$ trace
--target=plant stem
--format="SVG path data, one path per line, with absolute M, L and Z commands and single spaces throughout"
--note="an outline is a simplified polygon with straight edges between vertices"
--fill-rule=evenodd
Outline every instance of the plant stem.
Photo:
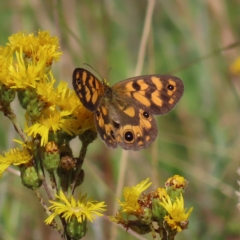
M 75 173 L 75 177 L 74 181 L 72 185 L 72 193 L 73 195 L 76 185 L 76 183 L 77 181 L 82 168 L 83 163 L 86 155 L 88 144 L 89 146 L 89 143 L 85 143 L 83 142 L 80 152 L 79 157 L 77 161 L 77 168 Z
M 4 115 L 8 117 L 12 123 L 15 129 L 19 134 L 25 144 L 27 142 L 27 138 L 17 121 L 16 115 L 15 115 L 13 111 L 10 107 L 11 106 L 7 106 L 9 107 L 3 108 Z
M 51 213 L 48 208 L 46 204 L 43 199 L 38 190 L 36 190 L 34 191 L 40 203 L 44 209 L 48 216 L 52 214 Z M 52 227 L 58 231 L 62 238 L 64 238 L 64 234 L 63 234 L 61 229 L 57 224 L 55 221 L 54 219 L 50 225 Z

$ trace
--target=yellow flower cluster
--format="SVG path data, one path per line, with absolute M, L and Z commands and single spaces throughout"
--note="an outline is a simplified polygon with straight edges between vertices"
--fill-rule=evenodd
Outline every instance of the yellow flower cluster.
M 90 128 L 94 129 L 92 114 L 83 107 L 75 93 L 69 89 L 66 82 L 61 81 L 57 87 L 54 88 L 55 80 L 50 69 L 53 62 L 58 61 L 61 55 L 59 44 L 57 37 L 51 37 L 48 31 L 39 31 L 37 37 L 33 34 L 27 34 L 20 32 L 9 37 L 9 43 L 4 47 L 0 47 L 0 82 L 6 87 L 17 90 L 19 100 L 22 107 L 26 109 L 27 126 L 25 130 L 28 136 L 35 138 L 37 135 L 41 136 L 41 145 L 46 145 L 50 132 L 56 133 L 61 130 L 70 134 L 79 134 Z M 13 57 L 15 53 L 16 58 Z
M 58 61 L 62 53 L 60 49 L 58 37 L 53 37 L 46 31 L 39 31 L 36 35 L 32 33 L 28 34 L 20 32 L 9 37 L 8 42 L 5 46 L 0 46 L 0 110 L 7 114 L 10 108 L 10 104 L 14 99 L 16 94 L 22 108 L 26 110 L 25 118 L 26 122 L 24 130 L 28 137 L 28 142 L 32 142 L 36 138 L 40 141 L 40 145 L 44 146 L 53 139 L 60 143 L 65 141 L 66 136 L 69 136 L 67 141 L 89 129 L 95 131 L 94 122 L 92 113 L 85 109 L 80 102 L 74 91 L 69 88 L 67 82 L 61 81 L 56 86 L 56 81 L 51 71 L 51 67 L 54 62 Z M 10 163 L 7 158 L 5 162 Z
M 187 185 L 187 182 L 182 176 L 176 175 L 166 181 L 165 188 L 160 188 L 147 194 L 142 193 L 152 184 L 148 178 L 137 185 L 132 187 L 126 187 L 123 192 L 124 202 L 119 201 L 121 208 L 115 216 L 110 218 L 110 220 L 116 223 L 121 224 L 127 229 L 129 228 L 138 233 L 143 234 L 152 232 L 155 237 L 155 233 L 159 233 L 161 236 L 167 233 L 173 235 L 187 228 L 188 224 L 188 219 L 193 209 L 191 207 L 187 212 L 184 206 L 184 200 L 182 194 L 184 193 L 184 189 Z M 157 223 L 159 227 L 158 229 L 154 229 L 153 222 Z M 133 220 L 135 216 L 135 220 Z

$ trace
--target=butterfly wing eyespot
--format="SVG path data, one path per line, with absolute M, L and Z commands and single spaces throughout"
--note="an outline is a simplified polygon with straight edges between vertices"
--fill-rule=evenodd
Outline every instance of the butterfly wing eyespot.
M 72 80 L 73 87 L 77 95 L 85 108 L 92 112 L 96 111 L 97 108 L 104 93 L 104 87 L 103 85 L 93 74 L 86 70 L 81 68 L 76 68 L 73 73 Z
M 174 86 L 172 84 L 168 84 L 167 87 L 168 90 L 173 91 L 174 90 Z

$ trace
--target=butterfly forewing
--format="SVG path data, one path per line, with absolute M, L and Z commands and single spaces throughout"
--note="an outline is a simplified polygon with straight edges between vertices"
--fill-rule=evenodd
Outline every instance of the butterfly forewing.
M 145 109 L 150 113 L 157 115 L 168 113 L 177 103 L 181 97 L 184 91 L 184 86 L 182 81 L 178 78 L 173 76 L 165 75 L 146 75 L 128 79 L 115 84 L 112 88 L 117 98 L 123 99 L 127 102 L 131 102 L 137 106 L 141 108 Z
M 77 94 L 85 108 L 86 108 L 90 111 L 94 112 L 97 108 L 104 93 L 104 88 L 101 82 L 92 74 L 88 71 L 84 69 L 80 68 L 78 68 L 74 70 L 73 75 L 73 86 Z

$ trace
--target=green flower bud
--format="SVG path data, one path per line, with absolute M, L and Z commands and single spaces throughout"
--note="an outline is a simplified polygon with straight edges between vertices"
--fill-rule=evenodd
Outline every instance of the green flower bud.
M 146 208 L 146 206 L 143 211 L 143 214 L 137 216 L 138 218 L 141 222 L 142 223 L 148 225 L 152 223 L 152 210 L 150 208 Z
M 166 215 L 166 211 L 164 207 L 159 204 L 159 202 L 160 200 L 156 198 L 154 200 L 153 198 L 152 205 L 152 209 L 153 219 L 157 222 L 162 222 L 165 215 Z
M 47 171 L 53 171 L 57 169 L 59 165 L 60 160 L 60 156 L 59 152 L 58 147 L 55 142 L 48 142 L 45 147 L 45 151 L 43 153 L 43 165 Z
M 15 96 L 15 89 L 12 89 L 1 83 L 0 84 L 0 102 L 2 106 L 2 107 L 7 106 L 9 106 L 9 102 L 10 103 L 14 100 Z
M 66 232 L 69 237 L 74 240 L 78 240 L 84 237 L 88 229 L 87 228 L 87 221 L 78 222 L 76 217 L 72 217 L 72 218 L 68 224 L 67 222 L 67 227 Z
M 2 91 L 1 97 L 1 101 L 5 103 L 11 103 L 15 98 L 16 93 L 14 89 L 6 88 L 5 86 L 5 91 Z
M 21 105 L 23 109 L 27 109 L 27 107 L 32 99 L 36 99 L 37 98 L 37 94 L 36 94 L 35 90 L 31 89 L 32 88 L 28 88 L 25 90 L 18 90 L 18 97 L 20 104 Z
M 163 224 L 162 223 L 163 219 L 167 212 L 166 211 L 164 207 L 160 205 L 160 202 L 168 196 L 167 192 L 165 188 L 159 188 L 155 190 L 154 195 L 152 202 L 152 207 L 153 219 L 159 223 Z
M 30 117 L 39 117 L 41 114 L 41 112 L 45 104 L 43 104 L 45 103 L 38 100 L 40 99 L 36 98 L 32 100 L 31 100 L 28 105 L 27 107 L 27 111 Z
M 177 196 L 178 198 L 182 195 L 184 194 L 184 189 L 178 188 L 180 189 L 175 189 L 171 187 L 169 187 L 168 189 L 167 187 L 167 192 L 171 199 L 174 200 L 176 199 Z
M 179 175 L 174 175 L 174 176 L 168 179 L 165 184 L 166 190 L 171 199 L 176 199 L 174 198 L 179 197 L 184 193 L 186 186 L 187 188 L 188 182 L 188 181 L 183 177 Z
M 42 181 L 39 179 L 38 174 L 34 166 L 31 166 L 25 165 L 21 167 L 20 166 L 21 177 L 23 185 L 33 190 L 37 190 L 42 184 Z

